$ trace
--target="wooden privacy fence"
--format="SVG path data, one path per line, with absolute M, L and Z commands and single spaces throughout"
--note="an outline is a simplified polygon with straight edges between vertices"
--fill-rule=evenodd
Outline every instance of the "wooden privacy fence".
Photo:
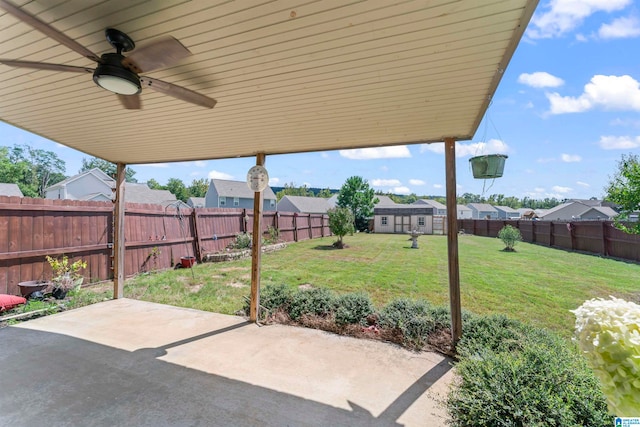
M 52 271 L 44 256 L 58 257 L 66 254 L 71 260 L 82 259 L 87 261 L 87 267 L 83 272 L 86 283 L 113 279 L 113 203 L 23 198 L 0 196 L 0 293 L 19 294 L 18 282 L 51 279 Z M 249 210 L 212 208 L 178 209 L 174 205 L 164 206 L 127 203 L 125 211 L 125 275 L 129 276 L 143 272 L 172 268 L 185 256 L 194 256 L 200 261 L 205 254 L 223 251 L 240 233 L 252 231 L 253 212 Z M 330 236 L 327 215 L 268 211 L 263 213 L 262 229 L 265 234 L 271 226 L 279 230 L 280 240 L 290 242 Z
M 550 221 L 512 220 L 484 220 L 464 219 L 458 221 L 459 229 L 463 229 L 465 233 L 488 237 L 497 237 L 499 232 L 505 225 L 509 224 L 519 229 L 521 233 L 523 241 L 547 246 L 596 254 L 604 256 L 640 262 L 640 235 L 627 234 L 614 227 L 611 221 L 576 221 L 570 222 Z

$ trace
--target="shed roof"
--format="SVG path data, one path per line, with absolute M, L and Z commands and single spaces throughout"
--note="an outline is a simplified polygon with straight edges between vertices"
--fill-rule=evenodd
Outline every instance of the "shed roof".
M 288 204 L 296 208 L 299 212 L 308 213 L 326 213 L 331 207 L 326 198 L 317 197 L 299 196 L 286 195 L 278 203 L 278 210 L 280 210 L 280 205 L 284 206 Z
M 497 211 L 492 205 L 484 203 L 469 203 L 467 206 L 470 208 L 477 210 L 475 211 L 488 212 L 497 212 Z
M 127 33 L 140 47 L 161 36 L 174 35 L 194 54 L 180 63 L 143 74 L 196 91 L 219 101 L 213 109 L 199 107 L 145 87 L 141 95 L 143 110 L 124 110 L 115 95 L 95 86 L 89 74 L 18 68 L 0 64 L 0 120 L 113 163 L 136 164 L 252 156 L 258 153 L 275 154 L 441 141 L 446 137 L 471 140 L 537 4 L 537 0 L 451 0 L 390 2 L 386 0 L 359 2 L 327 1 L 266 2 L 255 0 L 236 2 L 198 1 L 184 2 L 112 0 L 107 2 L 6 0 L 98 55 L 114 51 L 104 37 L 104 29 L 111 26 Z M 0 58 L 95 68 L 95 63 L 0 8 Z

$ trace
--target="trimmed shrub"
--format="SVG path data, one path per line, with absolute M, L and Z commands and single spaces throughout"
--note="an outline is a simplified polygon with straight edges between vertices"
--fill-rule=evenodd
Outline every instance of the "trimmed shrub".
M 343 326 L 349 324 L 363 324 L 368 316 L 373 313 L 374 313 L 375 309 L 368 294 L 359 292 L 357 293 L 351 293 L 342 295 L 337 298 L 335 304 L 335 321 L 338 326 Z
M 522 241 L 522 238 L 520 230 L 510 225 L 506 225 L 498 232 L 498 237 L 502 240 L 505 245 L 505 251 L 514 251 L 514 246 L 520 241 Z
M 554 334 L 545 330 L 531 327 L 503 316 L 475 316 L 465 324 L 464 334 L 457 347 L 462 360 L 455 366 L 461 380 L 457 387 L 450 392 L 447 403 L 453 426 L 562 426 L 567 425 L 596 427 L 610 424 L 612 420 L 608 414 L 604 397 L 599 390 L 597 381 L 586 365 L 585 361 L 575 350 Z
M 431 313 L 430 307 L 427 301 L 423 300 L 412 300 L 403 298 L 395 300 L 390 303 L 381 310 L 379 314 L 379 325 L 383 327 L 397 329 L 401 331 L 403 335 L 403 340 L 414 345 L 420 346 L 426 344 L 429 334 L 435 330 L 436 322 Z
M 270 285 L 263 286 L 260 293 L 260 305 L 268 310 L 272 312 L 276 311 L 280 309 L 288 310 L 288 307 L 292 299 L 293 292 L 290 288 L 283 284 L 277 285 Z M 246 298 L 243 307 L 244 314 L 248 314 L 250 309 L 250 303 L 249 298 Z
M 324 317 L 330 314 L 333 310 L 335 302 L 335 297 L 333 292 L 325 288 L 314 288 L 307 290 L 301 290 L 293 294 L 289 308 L 289 315 L 292 320 L 298 320 L 302 315 L 311 314 Z

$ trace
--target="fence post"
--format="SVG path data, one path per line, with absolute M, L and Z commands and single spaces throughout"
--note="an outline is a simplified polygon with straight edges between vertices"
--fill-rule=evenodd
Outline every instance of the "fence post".
M 197 207 L 194 207 L 192 213 L 193 220 L 194 242 L 195 249 L 194 254 L 198 262 L 202 262 L 202 242 L 200 237 L 199 228 L 200 229 L 198 216 L 196 211 Z
M 551 220 L 550 222 L 549 231 L 549 245 L 550 247 L 554 246 L 554 224 Z
M 601 222 L 602 238 L 602 252 L 603 256 L 608 256 L 607 243 L 606 229 L 605 222 L 603 221 Z
M 569 233 L 570 235 L 571 249 L 572 251 L 575 250 L 575 240 L 574 225 L 572 222 L 568 222 L 567 224 Z
M 538 221 L 533 221 L 532 219 L 532 243 L 536 243 L 537 239 L 536 238 L 536 222 Z
M 308 214 L 309 230 L 310 239 L 313 239 L 313 232 L 312 221 L 312 217 L 311 213 Z
M 293 218 L 293 225 L 294 231 L 293 229 L 294 238 L 294 242 L 298 242 L 298 236 L 297 217 L 297 213 L 294 213 Z

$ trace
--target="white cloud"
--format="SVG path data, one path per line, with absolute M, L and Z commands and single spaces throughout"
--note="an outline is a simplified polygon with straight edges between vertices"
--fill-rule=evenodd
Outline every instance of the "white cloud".
M 629 5 L 632 4 L 633 0 L 552 0 L 544 7 L 540 7 L 539 12 L 534 15 L 531 21 L 531 25 L 527 31 L 527 36 L 533 39 L 550 38 L 561 36 L 573 30 L 581 25 L 584 19 L 595 13 L 600 11 L 611 12 L 623 9 Z
M 530 74 L 526 73 L 521 74 L 518 78 L 518 83 L 524 84 L 535 88 L 556 87 L 562 86 L 564 84 L 564 80 L 561 79 L 546 72 L 535 72 Z
M 553 191 L 560 194 L 565 194 L 571 192 L 573 189 L 569 187 L 557 186 L 553 186 L 552 188 L 552 192 Z
M 269 186 L 277 186 L 277 185 L 280 181 L 280 179 L 276 177 L 270 177 L 268 182 Z
M 561 160 L 564 162 L 570 163 L 575 162 L 579 162 L 582 160 L 581 156 L 577 155 L 565 154 L 561 154 Z
M 404 195 L 411 194 L 411 193 L 410 189 L 405 186 L 400 186 L 398 187 L 394 187 L 394 188 L 390 190 L 393 194 L 406 194 Z
M 231 175 L 223 172 L 212 170 L 208 173 L 208 179 L 212 179 L 233 180 L 235 178 Z
M 590 187 L 590 184 L 580 181 L 577 181 L 576 184 L 583 187 L 588 188 Z
M 598 36 L 603 39 L 626 38 L 630 38 L 640 36 L 640 21 L 635 17 L 621 17 L 616 19 L 609 24 L 603 24 L 598 31 Z
M 574 113 L 587 111 L 593 108 L 600 107 L 606 110 L 627 110 L 640 111 L 640 83 L 629 75 L 617 76 L 594 75 L 589 84 L 585 85 L 583 94 L 578 97 L 562 96 L 557 93 L 547 93 L 546 95 L 550 102 L 550 114 Z
M 371 181 L 371 185 L 375 187 L 389 187 L 400 186 L 401 184 L 400 180 L 394 179 L 374 179 Z
M 167 163 L 152 163 L 148 164 L 137 164 L 136 167 L 142 167 L 161 168 L 169 168 L 169 164 Z
M 440 189 L 443 188 L 443 185 L 439 184 L 435 184 L 432 186 L 436 189 Z
M 418 179 L 409 179 L 409 184 L 415 186 L 422 186 L 426 184 L 425 181 Z
M 195 161 L 194 164 L 197 167 L 203 168 L 206 167 L 207 163 L 206 161 Z
M 330 157 L 328 153 L 326 152 L 321 152 L 320 154 L 322 158 L 327 159 Z
M 468 143 L 467 144 L 456 142 L 456 157 L 473 156 L 491 153 L 492 154 L 506 154 L 509 150 L 507 144 L 500 140 L 492 139 L 486 143 L 482 142 Z M 440 154 L 444 154 L 444 143 L 433 143 L 431 144 L 422 144 L 419 152 L 431 151 Z
M 407 146 L 400 146 L 384 147 L 341 150 L 338 153 L 343 157 L 350 159 L 359 160 L 394 158 L 408 158 L 412 156 Z
M 640 148 L 640 136 L 633 137 L 629 136 L 601 136 L 598 145 L 603 149 L 608 150 L 625 149 L 629 149 Z
M 544 193 L 545 191 L 545 189 L 541 187 L 536 187 L 535 189 L 534 187 L 534 192 L 539 193 Z

